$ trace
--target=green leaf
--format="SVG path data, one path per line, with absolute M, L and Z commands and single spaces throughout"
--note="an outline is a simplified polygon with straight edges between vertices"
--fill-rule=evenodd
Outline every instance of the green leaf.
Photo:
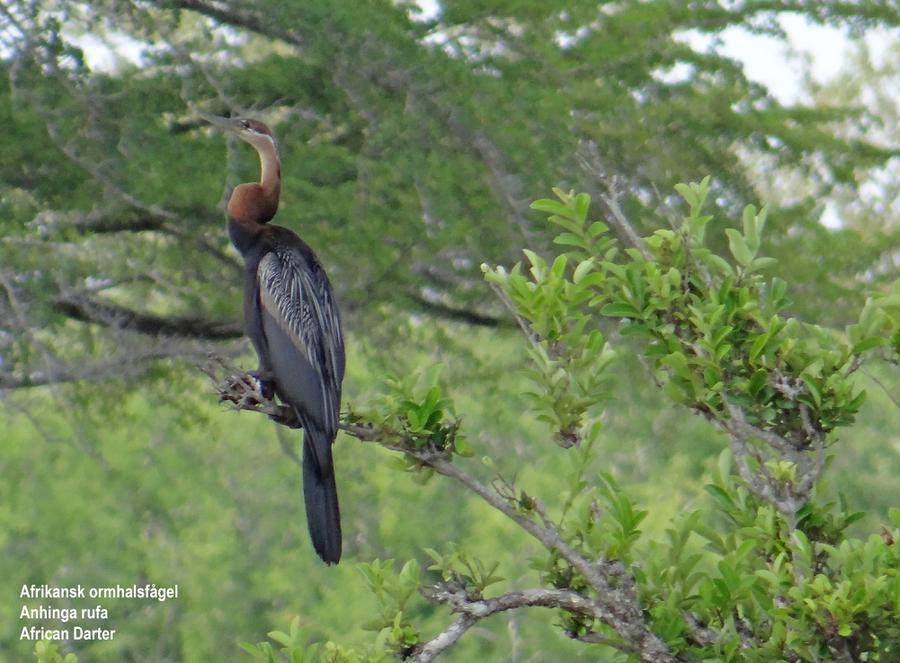
M 754 361 L 761 354 L 769 339 L 769 333 L 764 333 L 757 337 L 751 346 L 749 354 L 749 360 Z
M 804 382 L 816 406 L 821 408 L 822 398 L 821 391 L 817 383 L 816 379 L 805 373 L 800 375 L 800 379 Z
M 731 452 L 726 448 L 721 451 L 717 460 L 717 467 L 721 481 L 727 481 L 729 476 L 730 476 L 733 464 Z
M 646 338 L 655 338 L 654 334 L 646 325 L 636 322 L 630 322 L 621 326 L 619 330 L 620 335 L 625 336 L 640 336 Z
M 735 505 L 731 496 L 719 486 L 712 484 L 706 484 L 703 489 L 713 497 L 724 511 L 729 512 L 733 510 Z
M 887 339 L 879 336 L 873 336 L 861 340 L 855 344 L 852 349 L 852 354 L 859 354 L 871 349 L 877 348 L 887 344 Z
M 589 273 L 594 266 L 594 258 L 590 258 L 583 261 L 578 265 L 574 271 L 572 279 L 575 284 L 580 283 L 585 276 Z
M 888 510 L 888 517 L 892 524 L 896 527 L 900 527 L 900 508 L 894 507 L 890 507 Z
M 530 264 L 534 267 L 544 267 L 546 264 L 544 260 L 533 251 L 527 248 L 522 250 L 528 259 Z
M 574 246 L 580 248 L 586 248 L 584 240 L 574 233 L 566 232 L 568 233 L 562 233 L 556 236 L 553 241 L 554 243 L 559 245 Z
M 751 263 L 755 254 L 748 246 L 743 236 L 735 229 L 730 228 L 725 231 L 728 237 L 729 243 L 729 248 L 732 254 L 738 263 L 745 267 Z
M 685 356 L 682 352 L 674 352 L 667 355 L 660 360 L 660 365 L 670 367 L 675 375 L 679 376 L 687 380 L 692 376 Z
M 748 386 L 749 394 L 756 396 L 764 386 L 765 387 L 768 382 L 768 371 L 761 369 L 753 373 L 749 381 Z
M 697 204 L 697 196 L 690 186 L 684 183 L 678 183 L 674 185 L 675 189 L 692 208 Z
M 755 223 L 756 229 L 756 233 L 757 237 L 761 237 L 765 227 L 767 218 L 768 210 L 768 205 L 764 205 L 756 216 Z
M 716 254 L 711 254 L 707 256 L 706 261 L 710 264 L 714 266 L 723 274 L 730 276 L 734 274 L 734 271 L 730 263 L 720 256 Z
M 631 304 L 624 302 L 616 302 L 607 304 L 601 308 L 600 313 L 602 315 L 612 317 L 619 317 L 638 318 L 642 315 Z
M 273 640 L 286 647 L 292 645 L 292 639 L 288 634 L 281 631 L 272 631 L 267 634 L 269 638 Z
M 566 217 L 572 213 L 567 206 L 558 200 L 548 199 L 540 199 L 531 203 L 530 208 L 534 210 Z
M 591 200 L 591 197 L 586 193 L 579 193 L 575 198 L 575 211 L 576 219 L 583 223 L 586 219 Z
M 606 276 L 603 272 L 597 271 L 589 273 L 580 280 L 579 283 L 582 287 L 591 287 L 600 285 L 606 280 Z
M 743 234 L 749 247 L 755 251 L 758 246 L 758 238 L 756 224 L 756 207 L 751 204 L 744 207 L 742 215 Z
M 760 257 L 752 260 L 747 269 L 747 273 L 760 271 L 775 265 L 779 262 L 774 258 L 770 257 Z
M 808 539 L 802 530 L 795 529 L 791 535 L 795 548 L 805 568 L 811 568 L 812 564 L 812 547 Z
M 590 237 L 594 238 L 598 236 L 609 231 L 609 226 L 603 222 L 597 221 L 592 223 L 589 227 L 587 232 Z
M 474 449 L 468 444 L 463 436 L 459 435 L 454 440 L 454 449 L 455 453 L 463 457 L 470 457 L 474 455 Z
M 784 299 L 787 286 L 786 282 L 782 278 L 776 277 L 771 280 L 771 302 L 777 307 Z
M 564 255 L 558 255 L 554 260 L 551 267 L 551 274 L 557 278 L 562 277 L 563 274 L 568 261 L 567 257 Z

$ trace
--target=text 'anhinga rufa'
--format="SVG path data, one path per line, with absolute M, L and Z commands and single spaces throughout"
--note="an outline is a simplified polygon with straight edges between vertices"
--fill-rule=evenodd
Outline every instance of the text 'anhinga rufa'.
M 260 158 L 261 172 L 260 181 L 240 184 L 234 188 L 227 207 L 228 229 L 232 243 L 242 255 L 245 263 L 244 313 L 247 333 L 259 357 L 258 377 L 266 394 L 274 392 L 282 402 L 293 408 L 303 428 L 303 487 L 309 531 L 316 552 L 328 564 L 339 562 L 342 546 L 340 519 L 331 447 L 337 432 L 345 358 L 340 320 L 331 285 L 319 261 L 308 245 L 289 229 L 268 223 L 277 211 L 281 187 L 279 155 L 272 132 L 265 124 L 254 120 L 201 115 L 206 121 L 231 132 L 255 148 Z

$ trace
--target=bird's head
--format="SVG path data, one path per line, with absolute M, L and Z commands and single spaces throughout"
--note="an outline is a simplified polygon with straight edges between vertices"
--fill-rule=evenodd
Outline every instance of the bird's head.
M 246 142 L 252 145 L 259 153 L 264 153 L 270 150 L 277 154 L 277 146 L 272 132 L 268 126 L 258 120 L 242 118 L 228 118 L 200 113 L 201 118 L 214 126 L 219 127 L 233 133 Z
M 200 117 L 212 125 L 222 128 L 232 133 L 255 148 L 260 158 L 260 179 L 258 183 L 244 183 L 235 187 L 229 199 L 228 208 L 229 218 L 253 224 L 265 223 L 272 219 L 278 208 L 281 186 L 279 157 L 276 143 L 269 127 L 257 120 L 241 118 L 230 118 L 201 114 Z

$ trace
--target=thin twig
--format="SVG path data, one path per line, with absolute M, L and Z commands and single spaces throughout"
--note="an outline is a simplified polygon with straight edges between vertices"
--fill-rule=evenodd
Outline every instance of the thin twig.
M 588 173 L 606 190 L 599 191 L 599 196 L 606 206 L 612 216 L 610 220 L 633 247 L 638 249 L 647 261 L 652 260 L 652 255 L 626 216 L 619 202 L 622 197 L 621 186 L 614 176 L 612 176 L 604 165 L 595 141 L 586 140 L 581 142 L 576 156 L 584 171 Z

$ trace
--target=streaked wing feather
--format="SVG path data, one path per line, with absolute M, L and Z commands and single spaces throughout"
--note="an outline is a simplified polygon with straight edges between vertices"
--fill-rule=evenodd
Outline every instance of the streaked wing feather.
M 322 401 L 325 405 L 321 423 L 331 433 L 336 432 L 344 367 L 344 351 L 339 316 L 331 288 L 324 271 L 317 263 L 308 261 L 301 255 L 289 249 L 277 247 L 260 261 L 258 271 L 261 305 L 277 322 L 318 373 Z

